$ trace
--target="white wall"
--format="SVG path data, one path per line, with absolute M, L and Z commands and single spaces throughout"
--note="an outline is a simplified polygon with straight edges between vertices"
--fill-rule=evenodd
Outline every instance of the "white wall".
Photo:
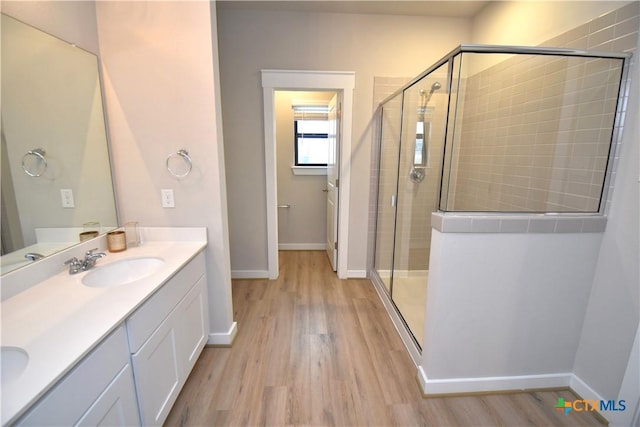
M 631 73 L 633 84 L 628 101 L 628 110 L 613 192 L 609 196 L 608 222 L 597 261 L 591 294 L 585 314 L 580 340 L 575 359 L 574 373 L 597 394 L 606 399 L 617 399 L 627 364 L 639 362 L 630 360 L 630 355 L 640 316 L 639 232 L 638 191 L 638 147 L 640 139 L 638 106 L 640 99 L 638 61 L 636 55 L 634 69 Z M 520 44 L 538 44 L 600 16 L 626 5 L 616 16 L 617 21 L 625 16 L 631 17 L 638 15 L 638 2 L 610 2 L 606 1 L 586 2 L 567 1 L 563 2 L 493 2 L 479 13 L 473 21 L 473 43 Z M 615 37 L 619 37 L 604 48 L 625 49 L 638 38 L 638 18 L 624 32 L 618 31 L 599 41 L 606 42 Z M 640 380 L 634 378 L 637 399 Z M 609 29 L 604 29 L 600 34 L 604 35 Z M 542 19 L 531 19 L 532 15 Z
M 571 372 L 593 277 L 601 235 L 597 233 L 502 233 L 442 233 L 433 230 L 423 350 L 421 365 L 429 380 L 459 380 L 461 384 L 457 392 L 482 390 L 465 390 L 465 380 L 470 378 L 505 377 L 505 384 L 510 384 L 507 378 L 512 376 L 545 375 Z
M 427 377 L 446 378 L 454 383 L 466 378 L 485 375 L 510 375 L 547 374 L 566 372 L 572 373 L 584 387 L 580 392 L 589 394 L 586 398 L 625 399 L 634 406 L 638 398 L 638 378 L 625 377 L 626 390 L 634 390 L 635 396 L 619 395 L 627 366 L 638 362 L 630 359 L 640 317 L 638 260 L 639 256 L 638 146 L 640 139 L 638 127 L 639 77 L 637 62 L 632 72 L 633 86 L 629 93 L 627 118 L 608 214 L 607 230 L 600 236 L 593 234 L 543 235 L 544 245 L 536 241 L 536 235 L 515 237 L 501 235 L 485 236 L 436 234 L 433 241 L 440 249 L 433 248 L 425 337 L 422 369 Z M 533 2 L 495 2 L 483 10 L 474 20 L 474 42 L 502 44 L 535 44 L 558 35 L 562 31 L 577 27 L 621 5 L 613 2 L 545 2 L 536 14 Z M 637 16 L 639 6 L 637 2 L 612 15 L 610 20 Z M 524 336 L 533 345 L 521 355 L 527 363 L 504 359 L 505 355 L 516 355 L 531 344 L 522 342 Z M 633 45 L 637 42 L 637 17 L 623 26 L 634 36 Z M 620 39 L 608 44 L 606 48 L 628 48 L 630 41 Z M 458 353 L 467 345 L 476 346 L 473 359 Z M 523 321 L 533 320 L 532 308 L 538 310 L 539 324 L 523 327 Z M 487 335 L 479 325 L 494 326 L 495 332 Z M 491 277 L 490 265 L 501 272 L 499 278 Z M 453 349 L 454 358 L 446 357 L 444 348 Z M 539 326 L 546 323 L 547 336 L 543 337 Z M 464 272 L 456 271 L 453 262 L 465 267 Z M 527 20 L 537 23 L 538 29 L 529 28 Z M 557 307 L 557 300 L 564 300 L 565 309 Z M 479 308 L 483 301 L 490 311 L 484 312 Z M 474 256 L 474 249 L 482 251 L 482 258 Z M 460 303 L 467 306 L 468 311 L 459 310 Z M 501 315 L 506 325 L 498 324 Z M 564 328 L 565 332 L 557 332 L 555 328 Z M 475 357 L 479 349 L 480 364 Z M 531 21 L 531 15 L 542 18 Z M 510 281 L 518 286 L 505 286 Z M 512 302 L 505 306 L 503 298 Z M 466 341 L 459 340 L 459 335 L 466 337 Z M 519 304 L 516 300 L 517 296 L 523 297 Z M 543 301 L 551 295 L 554 300 Z M 495 363 L 502 357 L 503 364 Z
M 632 82 L 620 156 L 608 218 L 607 228 L 604 234 L 594 280 L 575 363 L 575 373 L 605 399 L 617 398 L 640 318 L 640 274 L 639 270 L 640 252 L 639 165 L 640 149 L 640 109 L 640 65 L 636 59 L 631 74 Z
M 223 114 L 225 133 L 225 149 L 229 200 L 232 270 L 267 270 L 266 192 L 264 182 L 265 175 L 262 94 L 260 86 L 260 69 L 355 71 L 354 112 L 352 143 L 348 270 L 366 270 L 369 193 L 370 157 L 372 134 L 373 76 L 415 76 L 462 42 L 469 39 L 469 22 L 464 19 L 342 14 L 321 14 L 219 9 L 219 32 Z
M 227 344 L 234 330 L 232 307 L 226 210 L 226 195 L 217 71 L 216 15 L 209 2 L 98 2 L 96 6 L 100 46 L 119 207 L 122 221 L 139 221 L 142 226 L 206 226 L 208 230 L 208 247 L 206 251 L 211 331 L 210 343 Z M 193 170 L 188 177 L 177 181 L 165 168 L 165 157 L 183 148 L 187 149 L 193 161 Z M 176 207 L 172 209 L 161 208 L 160 189 L 174 189 Z

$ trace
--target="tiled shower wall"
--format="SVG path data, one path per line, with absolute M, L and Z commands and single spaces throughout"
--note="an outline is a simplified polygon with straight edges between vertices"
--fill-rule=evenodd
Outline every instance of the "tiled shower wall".
M 465 79 L 459 96 L 464 98 L 456 118 L 456 133 L 453 147 L 454 157 L 447 210 L 467 211 L 562 212 L 597 212 L 606 169 L 619 80 L 618 61 L 544 56 L 516 55 Z M 639 3 L 635 2 L 592 21 L 544 43 L 545 46 L 634 53 L 639 23 Z M 616 123 L 614 137 L 619 130 Z

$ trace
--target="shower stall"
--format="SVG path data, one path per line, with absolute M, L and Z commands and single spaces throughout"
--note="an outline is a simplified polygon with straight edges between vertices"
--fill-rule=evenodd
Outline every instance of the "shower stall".
M 462 45 L 383 101 L 378 108 L 376 222 L 371 276 L 387 305 L 394 312 L 417 351 L 421 351 L 429 273 L 432 214 L 499 216 L 513 218 L 554 215 L 602 215 L 605 209 L 613 159 L 620 126 L 620 112 L 625 98 L 622 88 L 629 55 L 554 48 Z

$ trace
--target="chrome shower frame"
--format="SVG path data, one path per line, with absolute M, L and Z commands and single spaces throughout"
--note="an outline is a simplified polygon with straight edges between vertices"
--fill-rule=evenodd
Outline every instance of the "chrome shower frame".
M 421 73 L 380 102 L 378 108 L 379 112 L 385 104 L 417 83 L 440 67 L 448 63 L 447 81 L 444 87 L 446 93 L 451 94 L 454 70 L 453 64 L 454 58 L 463 53 L 504 54 L 520 54 L 558 56 L 591 58 L 618 59 L 622 60 L 622 69 L 620 80 L 613 131 L 611 136 L 610 145 L 598 214 L 602 215 L 606 213 L 608 197 L 612 182 L 613 159 L 615 159 L 617 149 L 621 140 L 623 124 L 621 117 L 625 117 L 621 113 L 625 111 L 630 88 L 630 82 L 628 77 L 631 53 L 549 47 L 539 46 L 499 45 L 461 44 Z M 444 137 L 446 142 L 449 125 L 451 102 L 450 97 L 448 101 Z M 593 215 L 593 213 L 565 212 L 544 212 L 545 215 Z M 442 178 L 445 170 L 443 166 L 440 178 L 440 190 L 442 193 Z M 438 205 L 438 211 L 446 211 L 441 209 L 442 194 L 440 194 Z M 496 212 L 481 212 L 482 216 Z M 465 212 L 465 214 L 473 214 L 479 212 Z M 443 156 L 443 164 L 445 160 Z
M 618 59 L 622 61 L 615 112 L 615 118 L 610 138 L 609 150 L 598 211 L 587 213 L 565 212 L 544 212 L 543 215 L 572 216 L 582 216 L 604 215 L 607 209 L 609 193 L 612 184 L 614 160 L 622 137 L 624 113 L 626 111 L 630 88 L 629 73 L 631 53 L 625 53 L 546 47 L 484 45 L 464 44 L 455 48 L 420 74 L 398 89 L 379 103 L 377 110 L 378 118 L 382 117 L 383 107 L 391 101 L 404 96 L 405 91 L 418 83 L 441 67 L 448 65 L 446 72 L 446 81 L 441 84 L 448 98 L 445 102 L 446 120 L 444 124 L 443 147 L 447 144 L 447 134 L 450 125 L 452 102 L 451 96 L 455 73 L 454 59 L 464 53 L 498 54 L 515 55 L 520 54 L 609 59 Z M 380 231 L 378 215 L 373 213 L 373 235 L 369 271 L 370 277 L 401 337 L 403 342 L 416 366 L 419 364 L 421 349 L 399 309 L 393 301 L 376 268 L 376 259 L 377 247 L 376 237 Z M 443 155 L 441 172 L 438 177 L 439 196 L 436 211 L 443 212 L 441 204 L 446 160 Z M 482 215 L 503 214 L 500 212 L 477 212 L 455 211 L 464 215 Z M 540 212 L 525 212 L 519 213 L 509 212 L 508 215 L 536 215 Z M 380 184 L 378 183 L 374 192 L 376 200 L 380 198 Z M 377 138 L 382 135 L 382 120 L 380 121 Z M 424 95 L 430 94 L 427 89 L 422 91 Z M 379 171 L 381 158 L 377 157 Z M 392 253 L 391 266 L 395 265 Z M 424 215 L 431 215 L 426 211 Z M 442 76 L 441 69 L 438 74 Z

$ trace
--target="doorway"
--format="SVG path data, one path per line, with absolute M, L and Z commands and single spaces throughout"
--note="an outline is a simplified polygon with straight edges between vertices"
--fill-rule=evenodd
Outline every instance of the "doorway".
M 338 278 L 347 278 L 348 231 L 350 180 L 351 129 L 352 115 L 353 91 L 356 73 L 350 72 L 290 71 L 282 70 L 262 70 L 262 81 L 264 101 L 265 167 L 268 255 L 268 270 L 269 279 L 276 279 L 278 275 L 278 208 L 277 185 L 277 159 L 275 113 L 275 94 L 277 90 L 334 91 L 339 95 L 342 101 L 341 118 L 337 132 L 342 138 L 336 157 L 337 161 L 335 167 L 336 175 L 340 177 L 335 199 L 339 208 L 335 219 L 337 235 L 335 265 Z
M 328 181 L 328 166 L 335 163 L 330 149 L 336 132 L 330 132 L 332 121 L 329 120 L 329 106 L 338 93 L 331 91 L 286 91 L 276 90 L 275 97 L 276 144 L 277 169 L 278 250 L 326 250 L 328 232 L 334 222 L 334 210 L 329 208 L 333 203 L 333 194 L 328 191 L 334 180 Z M 332 236 L 331 245 L 335 241 Z

